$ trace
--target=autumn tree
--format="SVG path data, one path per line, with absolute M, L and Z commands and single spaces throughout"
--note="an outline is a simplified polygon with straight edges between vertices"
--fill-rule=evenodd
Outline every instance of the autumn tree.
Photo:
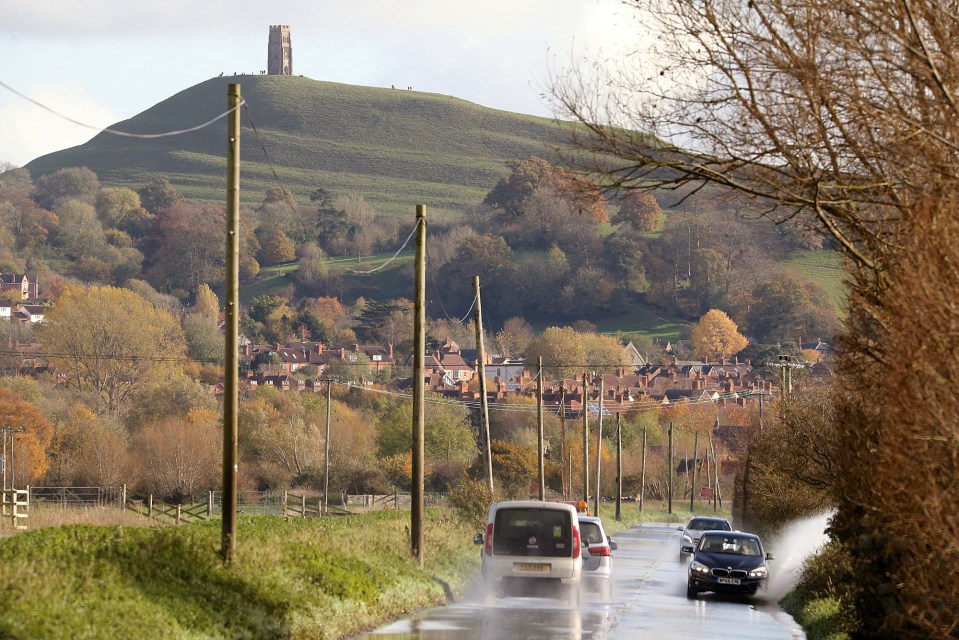
M 274 265 L 292 262 L 296 256 L 296 245 L 286 234 L 282 229 L 274 227 L 266 230 L 259 236 L 260 250 L 258 257 L 258 261 L 265 265 Z
M 45 352 L 50 353 L 50 363 L 64 374 L 66 383 L 80 390 L 94 392 L 99 402 L 98 411 L 123 413 L 129 400 L 150 384 L 168 377 L 177 370 L 185 349 L 182 331 L 175 318 L 167 312 L 156 308 L 132 291 L 105 286 L 89 287 L 69 286 L 46 315 L 45 321 L 38 332 Z
M 526 353 L 526 362 L 537 362 L 539 357 L 543 357 L 543 366 L 549 370 L 549 377 L 570 377 L 580 373 L 588 368 L 586 351 L 582 336 L 569 327 L 549 327 L 529 343 Z
M 55 210 L 64 202 L 71 200 L 77 200 L 88 204 L 92 203 L 100 187 L 99 179 L 95 173 L 86 167 L 70 167 L 42 176 L 35 181 L 35 187 L 34 198 L 38 206 L 50 210 Z
M 504 216 L 511 218 L 518 218 L 522 216 L 525 202 L 552 175 L 554 168 L 551 164 L 539 157 L 533 156 L 525 160 L 508 160 L 504 163 L 511 170 L 510 174 L 501 178 L 485 198 L 483 203 L 503 212 Z
M 146 234 L 152 225 L 155 216 L 142 207 L 140 197 L 135 191 L 127 188 L 103 188 L 97 194 L 94 204 L 98 218 L 106 226 L 121 230 L 127 233 L 132 237 L 139 238 Z
M 502 328 L 496 334 L 494 339 L 496 347 L 503 356 L 512 356 L 524 353 L 527 347 L 532 340 L 534 336 L 532 329 L 522 318 L 514 317 L 506 320 L 503 324 Z
M 431 464 L 442 462 L 455 462 L 465 466 L 472 462 L 477 453 L 475 436 L 470 426 L 468 410 L 461 405 L 438 402 L 431 402 L 427 404 L 424 431 L 424 450 Z M 394 405 L 378 422 L 375 441 L 379 455 L 385 457 L 404 453 L 410 450 L 412 443 L 410 436 L 410 426 L 412 419 L 412 402 L 404 402 Z
M 648 233 L 661 230 L 664 220 L 664 214 L 656 198 L 650 193 L 638 190 L 628 191 L 621 201 L 619 210 L 612 220 L 613 224 L 625 225 L 631 233 L 640 234 Z
M 163 210 L 176 204 L 183 200 L 175 188 L 169 181 L 164 178 L 155 178 L 137 192 L 140 199 L 141 206 L 152 215 L 156 216 Z
M 53 438 L 53 425 L 36 406 L 9 389 L 0 386 L 0 426 L 13 429 L 14 467 L 6 473 L 12 473 L 16 480 L 18 487 L 34 483 L 46 472 L 48 465 L 46 450 Z
M 713 361 L 733 355 L 741 351 L 748 345 L 748 341 L 743 335 L 739 333 L 737 325 L 731 320 L 725 312 L 713 309 L 706 313 L 693 328 L 691 334 L 691 340 L 694 352 L 708 361 Z
M 184 418 L 167 418 L 142 426 L 133 437 L 131 447 L 141 466 L 142 487 L 145 491 L 175 502 L 189 501 L 193 493 L 205 492 L 220 486 L 221 479 L 222 453 L 221 421 L 216 413 L 202 410 L 193 410 Z

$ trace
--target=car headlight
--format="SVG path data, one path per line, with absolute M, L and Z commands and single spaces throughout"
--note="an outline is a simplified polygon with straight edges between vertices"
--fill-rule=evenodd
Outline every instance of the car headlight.
M 768 575 L 768 571 L 766 566 L 760 566 L 755 569 L 751 570 L 748 574 L 750 578 L 763 578 Z
M 683 534 L 682 538 L 683 542 L 685 542 L 691 544 L 692 544 L 692 538 L 685 534 Z
M 710 568 L 702 563 L 697 561 L 690 562 L 690 571 L 695 573 L 702 574 L 709 574 Z

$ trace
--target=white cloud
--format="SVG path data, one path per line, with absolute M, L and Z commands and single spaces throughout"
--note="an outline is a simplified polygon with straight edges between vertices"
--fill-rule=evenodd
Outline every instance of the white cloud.
M 74 124 L 16 96 L 11 100 L 0 101 L 0 160 L 22 165 L 39 156 L 83 143 L 97 134 L 96 130 Z M 73 86 L 36 86 L 25 92 L 30 98 L 74 120 L 99 128 L 109 126 L 119 120 L 114 112 L 91 99 L 84 90 Z

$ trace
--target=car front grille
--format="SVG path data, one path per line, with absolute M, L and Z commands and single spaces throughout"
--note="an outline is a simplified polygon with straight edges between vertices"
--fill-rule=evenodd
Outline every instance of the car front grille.
M 747 577 L 748 573 L 744 570 L 731 570 L 723 568 L 715 568 L 711 570 L 714 577 L 726 577 L 737 578 L 742 579 Z

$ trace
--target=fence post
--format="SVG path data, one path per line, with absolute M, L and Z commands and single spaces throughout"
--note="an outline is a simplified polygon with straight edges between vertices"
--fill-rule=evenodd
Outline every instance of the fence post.
M 283 492 L 282 505 L 282 514 L 285 518 L 287 515 L 288 491 L 284 490 Z
M 214 494 L 212 490 L 208 491 L 207 512 L 207 518 L 211 518 L 213 514 L 213 510 Z
M 148 494 L 148 518 L 152 519 L 153 517 L 153 498 L 152 494 Z
M 301 497 L 301 517 L 304 518 L 306 517 L 306 497 L 305 492 Z
M 176 525 L 182 524 L 181 523 L 181 508 L 182 508 L 181 504 L 177 504 L 176 507 Z
M 123 483 L 121 493 L 121 506 L 120 504 L 121 511 L 125 510 L 127 502 L 127 485 Z

